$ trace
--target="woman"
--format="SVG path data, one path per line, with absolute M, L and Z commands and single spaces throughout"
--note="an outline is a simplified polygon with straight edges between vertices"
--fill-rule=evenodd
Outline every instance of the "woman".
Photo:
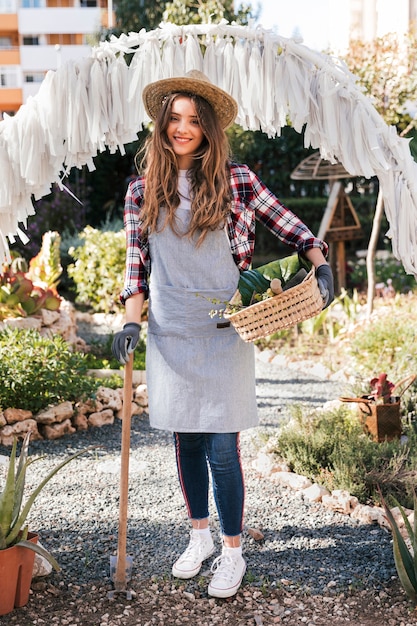
M 114 337 L 113 352 L 121 363 L 126 363 L 139 338 L 141 313 L 145 298 L 149 297 L 146 369 L 151 427 L 173 431 L 179 480 L 192 527 L 188 547 L 173 565 L 172 572 L 175 577 L 187 579 L 197 575 L 203 562 L 216 551 L 209 527 L 209 470 L 223 539 L 222 551 L 212 565 L 213 576 L 208 587 L 209 596 L 225 598 L 234 595 L 241 584 L 246 568 L 241 545 L 244 505 L 244 480 L 240 458 L 239 435 L 241 430 L 256 426 L 258 422 L 255 389 L 254 348 L 240 338 L 232 326 L 210 313 L 217 303 L 228 302 L 236 290 L 241 271 L 250 268 L 253 253 L 255 219 L 261 221 L 281 240 L 306 257 L 316 268 L 316 274 L 327 306 L 333 298 L 332 274 L 326 261 L 327 245 L 312 234 L 308 228 L 273 195 L 247 166 L 234 163 L 229 159 L 229 145 L 224 131 L 237 117 L 237 104 L 231 96 L 212 84 L 203 74 L 194 70 L 185 76 L 161 80 L 148 85 L 143 92 L 144 105 L 155 126 L 144 148 L 144 175 L 129 183 L 124 214 L 127 242 L 126 277 L 121 299 L 126 308 L 126 325 Z

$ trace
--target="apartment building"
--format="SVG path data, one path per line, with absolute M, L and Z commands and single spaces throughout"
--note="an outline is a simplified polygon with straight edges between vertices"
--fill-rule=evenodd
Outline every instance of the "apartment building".
M 102 25 L 106 26 L 108 22 L 108 12 L 106 0 L 0 0 L 0 120 L 4 113 L 13 114 L 32 95 L 36 93 L 47 71 L 56 69 L 60 64 L 72 59 L 77 60 L 90 54 L 91 48 L 97 41 L 98 34 Z

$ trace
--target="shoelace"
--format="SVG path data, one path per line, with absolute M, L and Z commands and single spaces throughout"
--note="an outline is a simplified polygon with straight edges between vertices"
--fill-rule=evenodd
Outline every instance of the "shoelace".
M 228 555 L 219 555 L 213 562 L 211 567 L 211 571 L 217 578 L 230 582 L 233 578 L 234 571 L 236 567 L 237 560 Z
M 200 555 L 203 549 L 203 541 L 196 537 L 191 535 L 190 542 L 188 546 L 182 556 L 181 561 L 187 560 L 191 556 Z

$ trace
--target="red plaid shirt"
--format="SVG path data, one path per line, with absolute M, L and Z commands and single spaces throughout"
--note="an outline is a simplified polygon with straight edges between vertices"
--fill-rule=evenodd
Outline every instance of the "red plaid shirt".
M 299 253 L 318 247 L 327 255 L 328 247 L 326 243 L 316 238 L 303 222 L 293 213 L 279 202 L 277 198 L 247 166 L 232 163 L 230 168 L 233 199 L 230 213 L 227 217 L 227 229 L 232 254 L 236 264 L 241 271 L 248 269 L 251 265 L 255 242 L 255 220 L 259 220 L 281 240 Z M 126 233 L 126 267 L 124 288 L 120 297 L 122 304 L 131 296 L 137 293 L 148 293 L 148 278 L 151 268 L 148 239 L 141 227 L 140 210 L 143 200 L 145 182 L 143 177 L 139 177 L 129 184 L 125 199 L 124 222 Z

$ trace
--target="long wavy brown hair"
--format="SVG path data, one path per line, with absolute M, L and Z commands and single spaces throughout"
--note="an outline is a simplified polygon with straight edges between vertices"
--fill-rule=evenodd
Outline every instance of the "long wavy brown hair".
M 147 139 L 142 150 L 136 156 L 135 161 L 139 171 L 145 175 L 146 181 L 142 214 L 144 232 L 156 232 L 159 213 L 162 207 L 166 208 L 167 214 L 162 229 L 168 224 L 175 233 L 175 212 L 180 203 L 180 197 L 178 191 L 178 167 L 177 158 L 167 137 L 166 130 L 170 120 L 172 104 L 178 96 L 188 96 L 194 104 L 198 120 L 204 135 L 203 141 L 194 157 L 194 164 L 188 172 L 191 195 L 191 218 L 188 234 L 191 237 L 197 236 L 197 246 L 202 242 L 208 231 L 221 228 L 230 209 L 231 197 L 229 166 L 230 149 L 228 140 L 211 105 L 204 99 L 197 95 L 184 93 L 173 93 L 166 98 L 156 121 L 154 131 Z

